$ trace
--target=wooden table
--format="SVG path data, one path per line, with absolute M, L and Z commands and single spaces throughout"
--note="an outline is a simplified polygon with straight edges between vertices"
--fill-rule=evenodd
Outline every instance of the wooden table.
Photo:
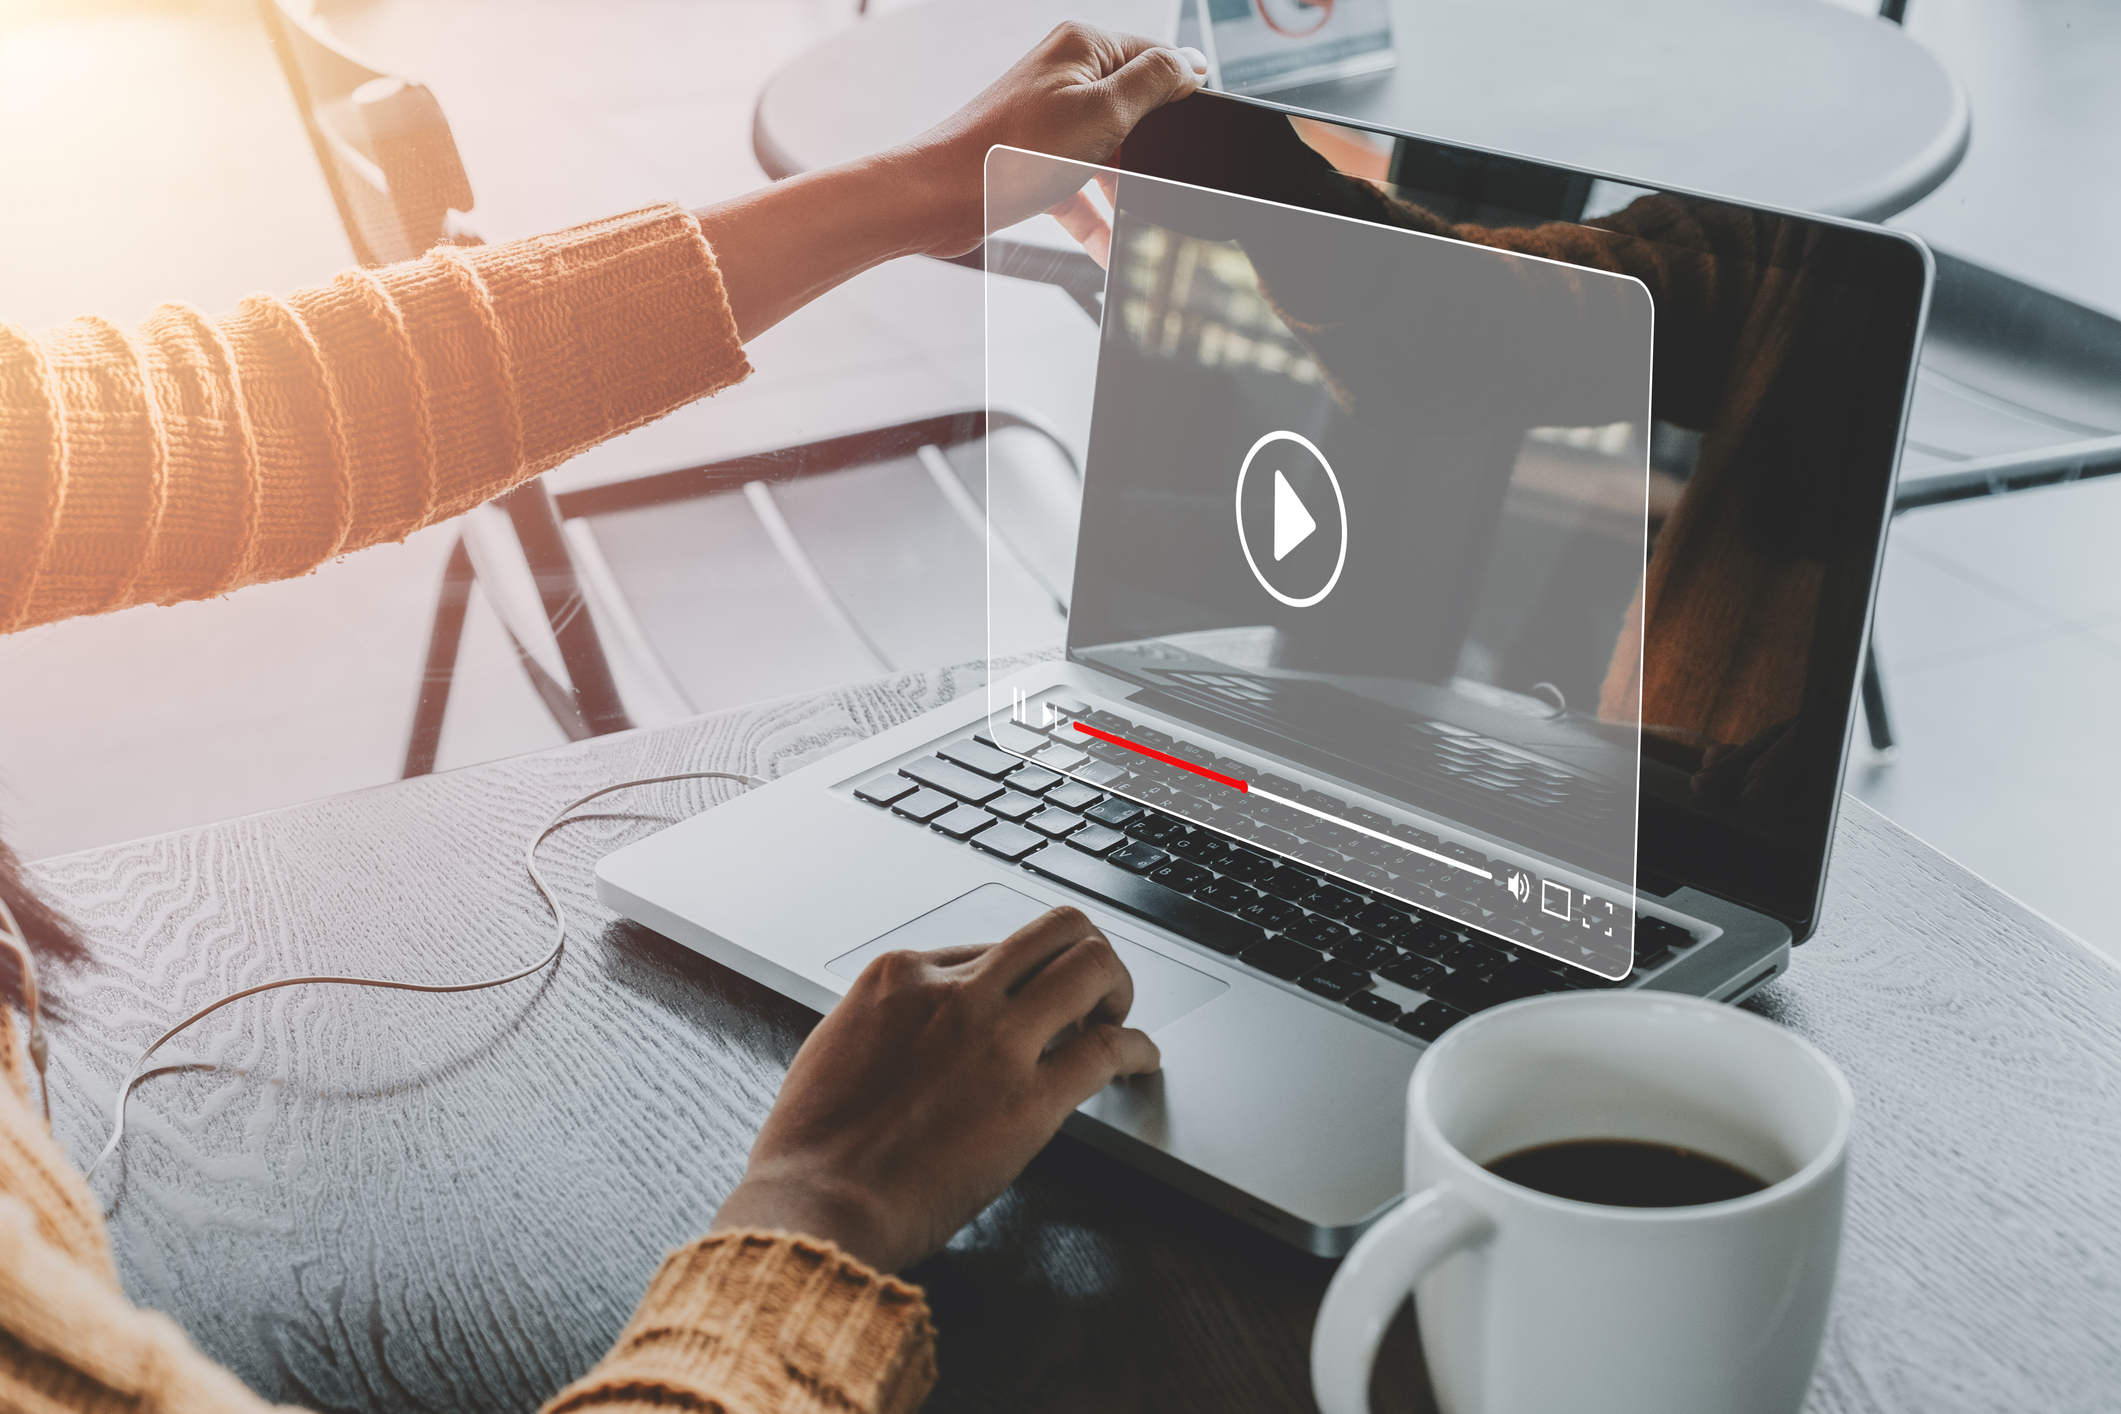
M 302 988 L 231 1007 L 178 1047 L 224 1068 L 157 1078 L 135 1099 L 122 1172 L 99 1177 L 127 1290 L 182 1322 L 200 1345 L 268 1397 L 333 1410 L 528 1410 L 595 1360 L 618 1331 L 661 1253 L 701 1230 L 730 1188 L 810 1016 L 773 993 L 597 908 L 590 879 L 596 857 L 731 788 L 659 786 L 554 837 L 542 858 L 578 923 L 565 960 L 546 978 L 463 998 Z M 1757 1006 L 1817 1042 L 1847 1070 L 1860 1100 L 1842 1279 L 1811 1411 L 2113 1411 L 2121 1382 L 2121 970 L 1852 800 L 1837 840 L 1825 927 Z M 53 1086 L 60 1133 L 78 1155 L 96 1151 L 116 1078 L 166 1019 L 243 984 L 302 971 L 347 970 L 439 980 L 489 975 L 540 952 L 548 922 L 519 865 L 523 840 L 558 804 L 614 779 L 694 768 L 779 774 L 973 686 L 968 671 L 918 674 L 390 786 L 44 863 L 36 874 L 92 934 L 102 969 L 58 982 L 81 1021 L 59 1032 Z M 942 1329 L 936 1410 L 1282 1411 L 1307 1407 L 1307 1332 L 1331 1267 L 1236 1225 L 1064 1139 L 944 1254 L 921 1269 Z M 1381 1408 L 1429 1408 L 1412 1342 L 1401 1341 L 1382 1378 Z
M 1681 188 L 1865 220 L 1882 220 L 1932 192 L 1963 158 L 1971 129 L 1965 88 L 1899 26 L 1814 0 L 1392 0 L 1399 66 L 1388 74 L 1274 93 L 1273 100 L 1386 128 L 1455 140 Z M 848 28 L 808 51 L 771 81 L 756 107 L 754 149 L 763 167 L 776 178 L 862 155 L 914 135 L 953 111 L 1065 17 L 1155 36 L 1166 25 L 1170 0 L 929 0 Z

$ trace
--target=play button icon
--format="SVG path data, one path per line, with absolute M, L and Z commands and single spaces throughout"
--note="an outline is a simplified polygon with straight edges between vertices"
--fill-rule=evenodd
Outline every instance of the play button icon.
M 1236 516 L 1239 545 L 1256 580 L 1275 600 L 1299 609 L 1319 603 L 1332 591 L 1340 577 L 1346 558 L 1347 520 L 1344 496 L 1332 468 L 1316 445 L 1299 434 L 1285 430 L 1269 433 L 1253 444 L 1239 471 L 1236 489 Z M 1271 576 L 1263 570 L 1252 548 L 1256 543 L 1272 547 Z
M 1273 544 L 1275 561 L 1279 562 L 1316 530 L 1316 521 L 1306 510 L 1282 471 L 1276 470 L 1274 478 Z

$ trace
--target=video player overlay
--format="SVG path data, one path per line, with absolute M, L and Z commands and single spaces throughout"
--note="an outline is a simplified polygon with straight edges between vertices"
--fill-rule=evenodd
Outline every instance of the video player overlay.
M 1278 857 L 1347 882 L 1353 899 L 1435 915 L 1610 979 L 1632 970 L 1640 684 L 1639 610 L 1646 558 L 1652 302 L 1631 278 L 1001 148 L 989 156 L 988 414 L 1038 420 L 1081 449 L 1082 484 L 1073 573 L 1065 593 L 1067 685 L 990 651 L 989 741 L 1048 770 L 1242 842 L 1270 869 Z M 1063 262 L 1072 248 L 1102 266 L 1103 287 L 1073 310 L 1026 293 L 1025 250 Z M 989 600 L 990 642 L 1020 646 L 1009 604 Z M 1006 472 L 990 456 L 989 508 L 1007 501 Z M 990 560 L 1015 553 L 990 527 Z

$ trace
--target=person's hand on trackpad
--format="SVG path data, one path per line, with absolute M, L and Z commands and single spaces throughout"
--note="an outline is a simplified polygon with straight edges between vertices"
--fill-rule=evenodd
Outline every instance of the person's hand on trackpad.
M 931 1254 L 1005 1189 L 1079 1104 L 1117 1077 L 1153 1072 L 1161 1065 L 1157 1046 L 1144 1032 L 1123 1026 L 1133 1000 L 1133 981 L 1110 942 L 1080 911 L 1065 907 L 1049 911 L 999 944 L 884 954 L 874 959 L 800 1049 L 752 1153 L 745 1177 L 716 1215 L 714 1228 L 775 1228 L 827 1238 L 882 1272 L 899 1270 Z

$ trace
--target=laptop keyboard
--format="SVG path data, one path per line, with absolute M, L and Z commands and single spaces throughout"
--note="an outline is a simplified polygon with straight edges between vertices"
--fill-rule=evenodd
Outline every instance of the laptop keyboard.
M 1127 762 L 1104 759 L 1104 743 L 1090 741 L 1087 752 L 1057 741 L 1040 754 L 1062 768 L 1107 784 L 1126 777 L 1133 795 L 1168 794 L 1148 807 L 1001 750 L 985 728 L 856 787 L 858 800 L 1161 926 L 1265 974 L 1292 982 L 1322 999 L 1430 1042 L 1477 1010 L 1534 994 L 1622 986 L 1391 897 L 1365 890 L 1189 822 L 1168 805 L 1197 816 L 1201 801 L 1186 795 L 1182 771 L 1168 784 L 1119 747 Z M 1636 972 L 1655 968 L 1698 941 L 1689 930 L 1641 913 L 1635 923 Z M 1107 712 L 1081 707 L 1081 720 L 1203 765 L 1218 761 L 1214 753 Z M 1311 858 L 1334 846 L 1330 821 L 1289 821 Z M 992 730 L 1026 733 L 1013 749 L 1029 748 L 1029 729 L 1003 725 Z M 1352 874 L 1362 867 L 1357 857 L 1334 854 Z M 1332 806 L 1356 819 L 1353 808 L 1334 800 Z

